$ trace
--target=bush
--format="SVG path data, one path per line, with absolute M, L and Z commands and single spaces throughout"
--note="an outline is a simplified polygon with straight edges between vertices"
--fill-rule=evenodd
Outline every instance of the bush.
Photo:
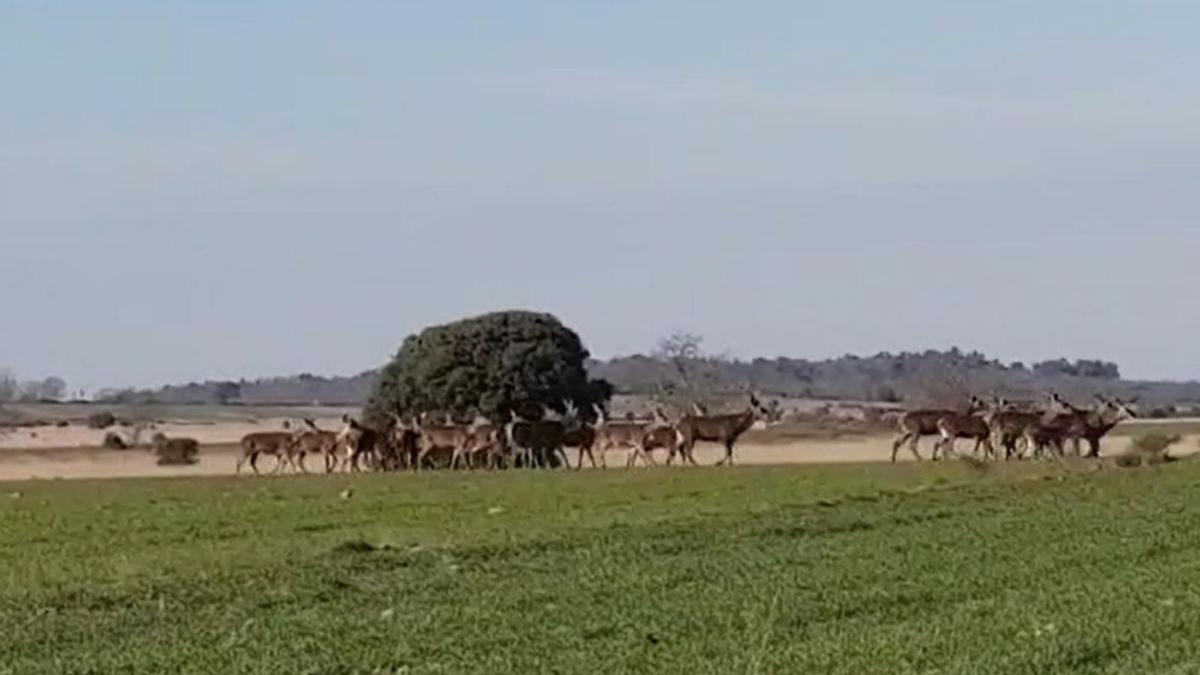
M 102 447 L 109 449 L 122 450 L 128 449 L 130 445 L 121 435 L 115 432 L 107 432 L 102 443 Z
M 1130 443 L 1129 451 L 1144 455 L 1151 454 L 1161 454 L 1165 453 L 1167 449 L 1181 440 L 1180 435 L 1169 435 L 1155 432 L 1138 436 L 1133 438 Z
M 89 415 L 87 419 L 87 424 L 88 428 L 97 430 L 106 429 L 118 423 L 115 415 L 108 411 L 101 411 Z
M 393 360 L 382 369 L 365 411 L 368 424 L 386 423 L 389 413 L 446 412 L 465 417 L 481 414 L 494 419 L 505 419 L 511 411 L 541 404 L 562 413 L 564 401 L 573 401 L 586 415 L 594 404 L 603 404 L 611 395 L 611 386 L 603 380 L 589 380 L 584 364 L 589 355 L 577 334 L 551 315 L 522 311 L 508 311 L 493 313 L 427 329 L 406 339 Z
M 158 466 L 175 465 L 191 465 L 198 462 L 199 444 L 195 439 L 184 437 L 169 438 L 163 434 L 154 434 L 153 440 L 154 452 L 157 457 Z
M 1156 432 L 1137 436 L 1132 439 L 1126 452 L 1115 459 L 1117 466 L 1129 468 L 1175 461 L 1166 451 L 1173 445 L 1180 441 L 1181 437 L 1177 435 L 1168 435 Z

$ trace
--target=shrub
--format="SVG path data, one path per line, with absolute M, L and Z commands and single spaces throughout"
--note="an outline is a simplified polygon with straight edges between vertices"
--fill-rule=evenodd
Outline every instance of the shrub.
M 115 415 L 108 411 L 101 411 L 89 415 L 87 419 L 87 428 L 100 430 L 109 428 L 117 423 Z
M 1145 455 L 1160 455 L 1165 453 L 1167 449 L 1181 440 L 1180 435 L 1170 435 L 1154 432 L 1134 437 L 1130 443 L 1129 452 Z
M 1181 437 L 1177 435 L 1170 435 L 1155 432 L 1134 437 L 1131 441 L 1125 453 L 1116 457 L 1115 462 L 1117 466 L 1129 468 L 1175 461 L 1166 451 L 1173 445 L 1180 441 Z
M 587 415 L 593 404 L 603 404 L 611 395 L 611 386 L 603 380 L 590 380 L 583 364 L 589 355 L 577 334 L 551 315 L 524 311 L 496 312 L 427 329 L 405 340 L 394 359 L 382 369 L 366 409 L 367 422 L 376 425 L 386 422 L 389 412 L 446 412 L 465 417 L 481 414 L 494 419 L 505 419 L 511 411 L 541 405 L 562 412 L 564 401 L 571 401 Z
M 109 449 L 122 450 L 128 449 L 130 446 L 126 440 L 119 434 L 115 432 L 107 432 L 102 443 L 102 447 Z
M 190 465 L 198 462 L 199 444 L 195 439 L 184 437 L 169 438 L 163 434 L 159 433 L 153 436 L 154 453 L 157 457 L 158 466 L 175 465 Z

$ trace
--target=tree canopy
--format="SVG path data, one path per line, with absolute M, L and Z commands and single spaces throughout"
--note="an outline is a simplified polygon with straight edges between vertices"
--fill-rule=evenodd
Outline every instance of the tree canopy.
M 578 335 L 550 314 L 521 311 L 501 311 L 428 328 L 404 341 L 393 360 L 382 369 L 366 409 L 368 420 L 380 420 L 392 413 L 446 412 L 461 416 L 480 414 L 496 420 L 507 418 L 509 411 L 542 405 L 561 412 L 566 401 L 574 403 L 582 411 L 590 411 L 592 403 L 603 403 L 612 395 L 608 382 L 589 379 L 584 363 L 589 355 Z

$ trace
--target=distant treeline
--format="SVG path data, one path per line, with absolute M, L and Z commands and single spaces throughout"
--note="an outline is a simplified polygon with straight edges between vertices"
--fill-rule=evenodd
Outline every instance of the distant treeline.
M 711 358 L 675 360 L 639 355 L 587 362 L 591 376 L 611 382 L 619 393 L 653 395 L 665 390 L 732 391 L 748 385 L 769 395 L 820 399 L 872 401 L 918 405 L 946 403 L 968 393 L 995 393 L 1013 397 L 1034 397 L 1052 389 L 1080 399 L 1101 392 L 1127 396 L 1139 395 L 1144 403 L 1155 406 L 1190 405 L 1200 402 L 1200 382 L 1121 381 L 1118 365 L 1107 361 L 1060 359 L 1031 364 L 1001 362 L 977 352 L 945 351 L 882 353 L 866 357 L 850 355 L 822 360 L 785 358 L 742 360 Z M 157 390 L 105 391 L 101 399 L 123 403 L 284 405 L 288 404 L 361 405 L 369 395 L 377 372 L 371 370 L 352 377 L 322 377 L 308 374 L 240 382 L 220 381 L 167 386 Z

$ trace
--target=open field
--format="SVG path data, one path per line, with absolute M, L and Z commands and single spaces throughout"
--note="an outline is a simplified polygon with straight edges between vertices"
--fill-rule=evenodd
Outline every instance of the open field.
M 1139 470 L 1020 463 L 975 471 L 959 463 L 782 467 L 622 472 L 377 475 L 256 480 L 224 478 L 9 483 L 0 494 L 0 673 L 530 673 L 534 672 L 1095 673 L 1200 672 L 1200 596 L 1193 583 L 1200 570 L 1200 463 L 1186 462 Z
M 180 406 L 152 417 L 157 423 L 155 431 L 197 439 L 203 445 L 199 465 L 179 467 L 157 467 L 151 454 L 143 450 L 107 451 L 99 447 L 107 430 L 95 430 L 75 424 L 67 427 L 47 426 L 16 428 L 0 436 L 0 480 L 217 475 L 233 473 L 240 437 L 249 432 L 282 429 L 285 421 L 295 426 L 303 416 L 312 416 L 323 429 L 339 429 L 343 409 L 317 408 L 264 408 L 197 406 Z M 893 434 L 842 419 L 820 419 L 749 431 L 737 446 L 737 462 L 745 464 L 779 464 L 889 461 Z M 1104 455 L 1120 454 L 1128 444 L 1130 436 L 1152 432 L 1185 436 L 1172 452 L 1186 454 L 1200 449 L 1200 419 L 1180 418 L 1164 420 L 1138 420 L 1120 424 L 1104 442 Z M 703 444 L 696 450 L 700 462 L 713 463 L 720 457 L 713 444 Z M 87 407 L 64 407 L 72 419 L 86 417 Z M 609 466 L 623 466 L 625 453 L 611 452 L 608 458 Z M 933 440 L 928 438 L 921 442 L 922 455 L 928 456 Z M 115 410 L 120 415 L 146 414 L 144 410 Z M 959 451 L 970 450 L 969 442 L 959 441 Z M 262 465 L 270 471 L 274 460 L 266 457 Z M 320 468 L 320 458 L 310 461 L 310 468 Z M 901 451 L 900 460 L 911 459 L 906 450 Z M 571 461 L 576 462 L 575 451 L 570 451 Z M 61 406 L 42 406 L 42 410 Z

